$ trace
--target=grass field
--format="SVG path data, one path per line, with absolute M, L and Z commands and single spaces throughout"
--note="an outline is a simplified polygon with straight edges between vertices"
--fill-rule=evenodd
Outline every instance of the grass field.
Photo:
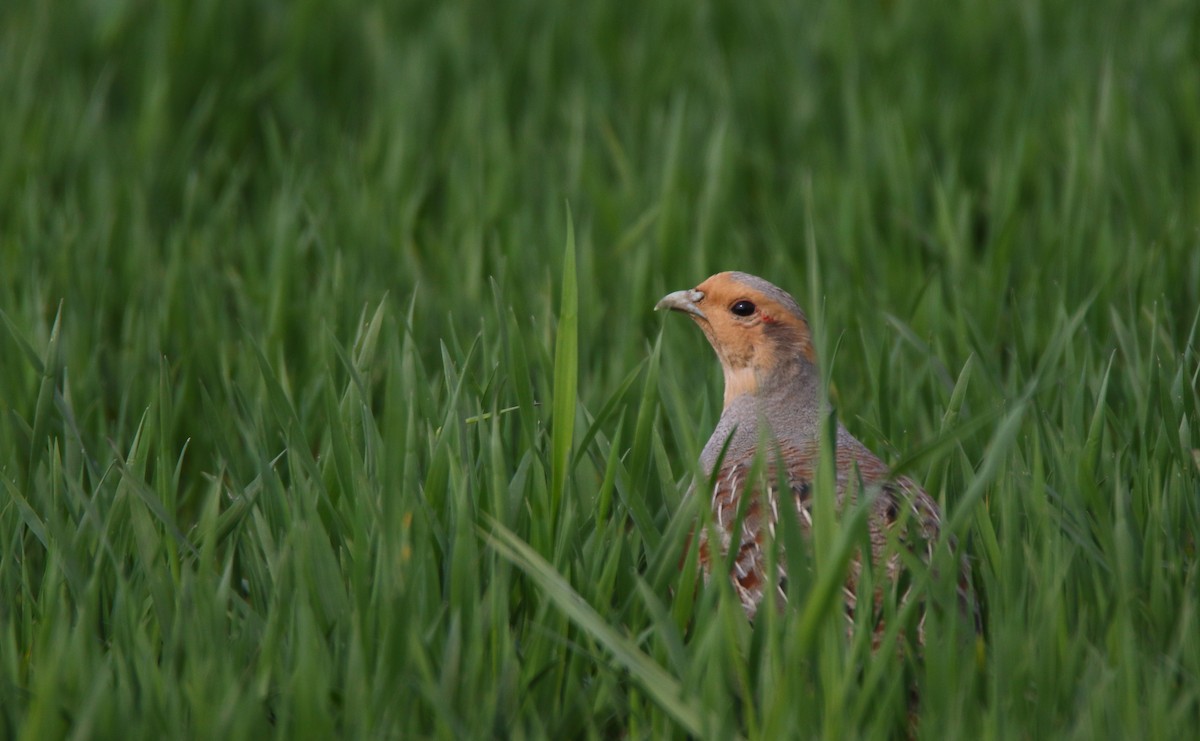
M 1192 738 L 1200 724 L 1200 9 L 1195 2 L 850 0 L 846 2 L 476 2 L 17 0 L 0 5 L 0 666 L 0 738 L 867 738 L 905 735 L 910 687 L 920 690 L 918 736 L 928 738 Z M 828 586 L 839 578 L 838 559 L 819 547 L 793 590 L 799 606 L 748 624 L 726 584 L 699 587 L 678 562 L 696 510 L 683 498 L 721 404 L 718 365 L 694 326 L 651 312 L 657 298 L 726 268 L 758 273 L 791 290 L 808 311 L 839 418 L 866 443 L 926 485 L 969 554 L 986 615 L 981 645 L 935 610 L 923 658 L 847 640 Z M 919 567 L 915 581 L 932 606 L 947 598 Z

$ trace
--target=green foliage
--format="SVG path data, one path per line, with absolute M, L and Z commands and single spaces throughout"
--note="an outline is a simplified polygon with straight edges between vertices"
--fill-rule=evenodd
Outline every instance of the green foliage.
M 920 737 L 1187 738 L 1200 721 L 1200 8 L 1194 3 L 948 1 L 567 3 L 169 2 L 11 2 L 0 9 L 0 549 L 0 738 L 881 737 L 908 733 L 909 690 L 919 690 Z M 789 549 L 791 607 L 748 624 L 726 582 L 697 583 L 692 525 L 705 514 L 684 496 L 720 407 L 716 362 L 693 327 L 650 311 L 659 296 L 734 267 L 774 279 L 807 306 L 838 415 L 869 445 L 928 486 L 971 558 L 986 623 L 982 642 L 965 635 L 943 582 L 914 564 L 914 585 L 929 606 L 924 656 L 903 650 L 915 614 L 896 604 L 881 651 L 845 632 L 835 588 L 862 524 L 850 512 L 811 559 Z M 954 570 L 949 549 L 939 548 L 934 571 Z

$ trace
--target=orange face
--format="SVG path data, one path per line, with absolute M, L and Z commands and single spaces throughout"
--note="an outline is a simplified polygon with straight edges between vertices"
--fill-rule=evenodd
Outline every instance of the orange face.
M 803 313 L 790 295 L 767 281 L 744 273 L 724 272 L 710 277 L 694 289 L 675 292 L 663 298 L 656 307 L 680 311 L 692 317 L 705 333 L 722 364 L 726 380 L 725 402 L 744 393 L 754 393 L 758 390 L 761 376 L 794 362 L 815 363 L 809 326 Z

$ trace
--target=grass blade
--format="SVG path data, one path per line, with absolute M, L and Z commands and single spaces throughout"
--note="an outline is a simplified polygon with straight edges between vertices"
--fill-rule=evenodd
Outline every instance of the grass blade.
M 566 483 L 574 430 L 578 376 L 578 299 L 575 257 L 575 240 L 573 224 L 568 210 L 567 219 L 567 233 L 558 324 L 555 341 L 553 399 L 552 406 L 551 495 L 552 515 L 556 520 Z
M 601 615 L 543 558 L 530 546 L 494 519 L 490 524 L 492 531 L 484 535 L 490 545 L 503 557 L 518 567 L 537 584 L 541 591 L 580 628 L 610 652 L 614 660 L 628 671 L 648 695 L 691 736 L 703 736 L 706 728 L 714 727 L 705 717 L 705 711 L 694 701 L 684 696 L 678 680 L 638 648 L 636 644 L 606 623 Z

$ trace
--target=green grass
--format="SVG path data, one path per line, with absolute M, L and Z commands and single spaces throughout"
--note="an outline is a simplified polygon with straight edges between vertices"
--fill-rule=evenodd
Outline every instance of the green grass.
M 1200 722 L 1200 13 L 1195 3 L 946 2 L 580 3 L 98 2 L 12 2 L 0 6 L 0 648 L 0 738 L 873 737 L 904 735 L 909 686 L 920 688 L 921 738 L 1187 738 Z M 701 585 L 680 560 L 698 508 L 683 498 L 720 405 L 718 366 L 694 326 L 651 312 L 657 298 L 724 268 L 760 273 L 790 290 L 809 311 L 839 417 L 869 445 L 927 485 L 971 557 L 987 620 L 982 653 L 945 612 L 932 611 L 922 660 L 848 640 L 827 590 L 862 523 L 849 516 L 788 586 L 799 606 L 748 624 L 725 584 Z M 917 567 L 917 586 L 934 606 L 953 598 Z

